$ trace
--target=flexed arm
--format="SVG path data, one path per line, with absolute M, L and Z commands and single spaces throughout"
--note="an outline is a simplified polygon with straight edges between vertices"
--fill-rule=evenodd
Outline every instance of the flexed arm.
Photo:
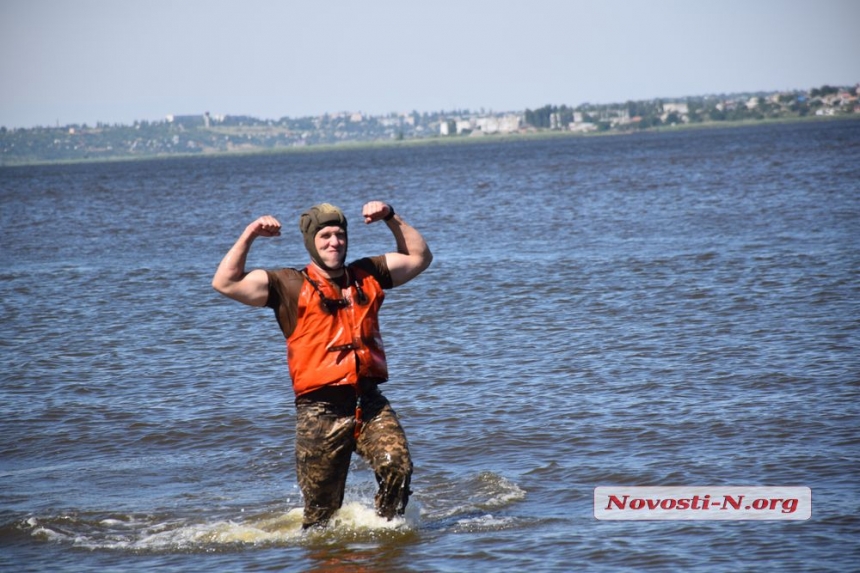
M 386 260 L 394 286 L 399 286 L 409 281 L 425 270 L 432 262 L 433 256 L 423 236 L 413 227 L 404 221 L 398 214 L 394 213 L 392 207 L 384 202 L 372 201 L 364 205 L 363 210 L 364 219 L 366 224 L 381 220 L 385 221 L 395 238 L 397 251 L 385 254 Z
M 247 226 L 236 242 L 223 258 L 212 280 L 212 285 L 215 290 L 228 297 L 250 306 L 264 306 L 268 297 L 268 276 L 266 272 L 260 269 L 246 272 L 245 267 L 247 255 L 254 240 L 258 237 L 270 237 L 279 236 L 281 225 L 274 217 L 267 215 L 259 218 Z

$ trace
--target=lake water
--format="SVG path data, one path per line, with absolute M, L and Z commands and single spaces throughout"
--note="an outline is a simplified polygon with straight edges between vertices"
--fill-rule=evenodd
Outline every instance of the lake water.
M 0 168 L 2 263 L 0 270 L 0 569 L 7 571 L 469 571 L 526 570 L 845 571 L 856 567 L 860 534 L 860 251 L 860 121 L 851 120 L 601 137 L 548 139 L 114 163 Z M 394 249 L 386 227 L 360 223 L 360 206 L 371 198 L 388 201 L 424 234 L 436 257 L 432 267 L 412 283 L 389 292 L 381 317 L 392 377 L 384 390 L 402 419 L 415 457 L 414 493 L 406 521 L 382 523 L 372 515 L 373 477 L 364 462 L 354 461 L 344 509 L 327 532 L 302 535 L 293 449 L 294 416 L 283 341 L 270 310 L 245 308 L 218 295 L 209 285 L 217 264 L 247 223 L 268 212 L 283 220 L 283 237 L 255 242 L 248 268 L 302 266 L 307 260 L 296 222 L 300 211 L 319 201 L 334 202 L 351 217 L 350 254 L 355 257 Z M 595 486 L 806 486 L 812 489 L 812 517 L 805 521 L 601 521 L 594 518 Z

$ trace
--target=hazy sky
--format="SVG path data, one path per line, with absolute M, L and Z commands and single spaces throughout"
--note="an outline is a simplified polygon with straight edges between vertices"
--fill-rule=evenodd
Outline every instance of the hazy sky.
M 860 0 L 247 0 L 0 0 L 0 125 L 11 127 L 101 122 L 130 124 L 136 120 L 161 120 L 168 114 L 244 114 L 268 120 L 350 110 L 374 114 L 462 109 L 516 111 L 552 104 L 610 103 L 653 98 L 764 90 L 803 89 L 825 85 L 853 85 L 860 82 Z

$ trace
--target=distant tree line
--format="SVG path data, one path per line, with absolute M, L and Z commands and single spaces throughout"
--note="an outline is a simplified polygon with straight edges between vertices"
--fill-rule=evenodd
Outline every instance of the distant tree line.
M 827 85 L 825 85 L 820 88 L 813 88 L 809 93 L 810 97 L 814 98 L 817 97 L 824 97 L 828 95 L 834 95 L 840 92 L 840 88 Z
M 225 116 L 211 117 L 207 114 L 171 117 L 160 121 L 138 121 L 130 126 L 99 123 L 93 128 L 83 125 L 8 129 L 0 125 L 0 166 L 28 162 L 213 153 L 333 144 L 343 142 L 397 141 L 438 136 L 443 122 L 451 123 L 451 117 L 502 115 L 480 109 L 477 113 L 463 110 L 376 116 L 343 113 L 309 117 L 262 120 L 248 116 Z M 629 131 L 673 124 L 757 120 L 771 118 L 853 114 L 857 113 L 856 87 L 824 86 L 807 91 L 756 93 L 692 97 L 681 100 L 628 101 L 624 103 L 595 105 L 586 103 L 574 108 L 566 105 L 548 105 L 535 109 L 526 109 L 521 118 L 527 126 L 540 130 L 564 130 L 591 131 Z
M 585 104 L 575 107 L 547 105 L 537 109 L 527 109 L 524 114 L 524 123 L 537 129 L 566 129 L 575 121 L 590 124 L 599 131 L 614 129 L 624 130 L 649 128 L 672 124 L 756 120 L 790 116 L 803 117 L 815 113 L 825 106 L 824 99 L 844 91 L 855 92 L 855 88 L 848 88 L 825 85 L 806 92 L 799 91 L 779 94 L 762 93 L 693 97 L 678 101 L 664 101 L 659 99 L 643 101 L 629 101 L 623 104 L 597 105 Z M 686 112 L 678 111 L 678 103 L 686 104 Z M 853 111 L 850 106 L 841 110 L 849 113 Z
M 535 110 L 525 109 L 524 121 L 532 127 L 549 129 L 555 127 L 556 121 L 566 126 L 573 121 L 574 109 L 565 105 L 559 106 L 547 105 Z

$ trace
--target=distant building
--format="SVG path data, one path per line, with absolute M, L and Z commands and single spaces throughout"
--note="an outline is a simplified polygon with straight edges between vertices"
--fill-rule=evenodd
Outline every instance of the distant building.
M 522 119 L 519 115 L 513 114 L 507 114 L 500 116 L 491 116 L 479 118 L 475 120 L 475 129 L 487 134 L 498 133 L 510 133 L 518 131 L 521 125 Z
M 598 126 L 593 123 L 581 122 L 575 122 L 569 124 L 568 129 L 573 132 L 584 133 L 598 130 Z
M 664 113 L 669 114 L 674 112 L 680 115 L 685 115 L 689 114 L 689 107 L 687 103 L 663 103 L 663 109 Z
M 490 115 L 479 117 L 448 119 L 443 119 L 439 125 L 440 135 L 447 135 L 469 133 L 476 135 L 502 133 L 510 133 L 517 132 L 520 128 L 522 124 L 522 117 L 516 114 L 505 114 L 503 115 Z
M 174 115 L 172 114 L 165 116 L 168 123 L 184 127 L 205 127 L 207 123 L 206 119 L 208 115 L 208 111 L 207 114 L 191 115 Z
M 465 132 L 471 132 L 474 128 L 474 122 L 469 119 L 460 119 L 455 122 L 456 124 L 456 133 L 461 134 Z
M 661 121 L 666 122 L 671 114 L 675 114 L 681 121 L 685 123 L 689 121 L 689 107 L 687 103 L 675 103 L 672 102 L 668 103 L 663 103 L 663 112 L 661 116 Z

